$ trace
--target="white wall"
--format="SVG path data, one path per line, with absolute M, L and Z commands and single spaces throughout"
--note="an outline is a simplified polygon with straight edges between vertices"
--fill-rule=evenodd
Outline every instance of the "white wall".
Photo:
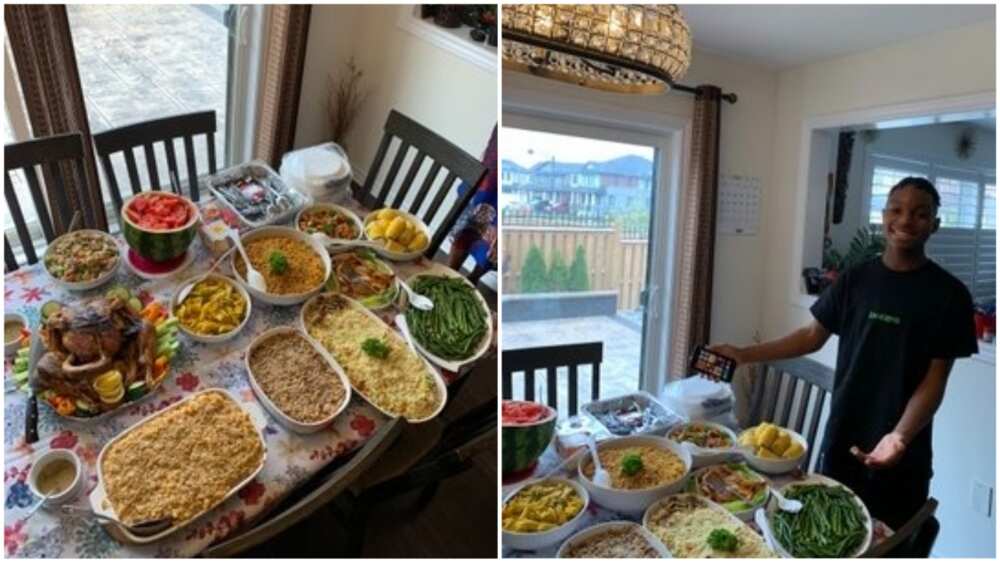
M 390 110 L 396 109 L 441 135 L 477 158 L 481 156 L 497 119 L 497 78 L 495 73 L 481 68 L 398 26 L 400 5 L 313 5 L 304 81 L 295 142 L 296 148 L 330 140 L 326 104 L 330 74 L 341 72 L 344 63 L 352 54 L 364 74 L 364 81 L 371 93 L 347 141 L 351 161 L 356 171 L 368 172 L 381 138 L 383 126 Z
M 720 172 L 755 176 L 761 178 L 762 190 L 766 191 L 771 181 L 772 146 L 769 140 L 773 137 L 774 124 L 776 76 L 775 71 L 695 50 L 691 69 L 682 82 L 689 85 L 708 84 L 718 85 L 726 92 L 735 92 L 740 97 L 737 104 L 722 103 Z M 713 293 L 712 340 L 747 341 L 753 338 L 759 327 L 764 276 L 762 255 L 765 249 L 762 236 L 717 236 Z M 693 112 L 693 96 L 683 93 L 648 96 L 610 93 L 539 78 L 518 72 L 503 71 L 503 86 L 505 93 L 514 90 L 543 93 L 567 100 L 567 104 L 590 104 L 596 108 L 661 115 L 690 120 Z
M 878 49 L 784 71 L 778 76 L 776 123 L 774 146 L 773 182 L 764 192 L 764 249 L 759 257 L 765 261 L 764 302 L 761 326 L 766 337 L 777 337 L 811 320 L 806 302 L 792 297 L 797 293 L 798 273 L 803 247 L 796 247 L 796 217 L 805 215 L 805 209 L 797 209 L 799 191 L 808 188 L 799 184 L 800 163 L 806 158 L 802 145 L 803 125 L 809 119 L 882 106 L 991 92 L 995 91 L 995 22 L 990 22 L 939 33 Z M 944 404 L 936 417 L 934 476 L 931 493 L 943 503 L 938 515 L 943 527 L 933 554 L 940 556 L 995 556 L 995 521 L 972 511 L 970 504 L 971 485 L 974 478 L 995 487 L 995 366 L 969 358 L 956 363 Z M 836 337 L 815 358 L 832 366 L 835 357 Z

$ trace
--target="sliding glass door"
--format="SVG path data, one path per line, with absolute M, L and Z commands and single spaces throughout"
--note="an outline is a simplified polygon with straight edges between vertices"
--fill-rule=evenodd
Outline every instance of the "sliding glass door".
M 501 193 L 503 305 L 502 346 L 504 350 L 575 343 L 602 342 L 604 358 L 600 375 L 601 396 L 616 396 L 644 389 L 656 390 L 662 378 L 648 366 L 650 334 L 666 331 L 666 322 L 659 306 L 665 297 L 663 277 L 651 275 L 650 266 L 664 250 L 651 233 L 660 219 L 657 202 L 664 196 L 664 156 L 670 156 L 663 139 L 639 133 L 505 112 L 500 153 L 502 161 Z M 580 368 L 580 403 L 589 402 L 589 367 Z M 559 373 L 559 404 L 567 404 L 566 373 Z M 536 379 L 535 396 L 546 396 L 544 376 Z M 524 382 L 515 377 L 514 398 L 520 398 Z

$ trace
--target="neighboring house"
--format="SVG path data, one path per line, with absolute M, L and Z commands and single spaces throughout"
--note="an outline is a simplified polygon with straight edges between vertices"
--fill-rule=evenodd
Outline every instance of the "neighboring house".
M 518 209 L 530 208 L 535 212 L 553 212 L 577 215 L 592 215 L 647 206 L 649 202 L 649 192 L 652 181 L 652 161 L 639 156 L 629 155 L 602 162 L 569 163 L 552 160 L 537 163 L 528 169 L 510 160 L 503 160 L 502 176 L 503 188 L 509 202 Z

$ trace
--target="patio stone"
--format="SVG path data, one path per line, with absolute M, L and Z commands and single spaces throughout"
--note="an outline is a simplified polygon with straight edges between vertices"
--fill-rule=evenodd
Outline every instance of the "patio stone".
M 611 316 L 593 316 L 589 317 L 535 321 L 512 321 L 505 317 L 501 329 L 503 350 L 599 341 L 604 343 L 604 358 L 601 368 L 600 395 L 602 399 L 635 392 L 638 388 L 642 348 L 640 325 Z M 560 419 L 566 416 L 565 407 L 568 403 L 568 368 L 557 369 L 558 387 L 557 395 L 560 407 Z M 590 401 L 590 383 L 592 374 L 590 367 L 578 368 L 579 385 L 578 403 L 583 404 Z M 546 384 L 544 371 L 536 374 L 536 398 L 544 399 L 546 395 Z M 514 379 L 514 399 L 523 399 L 523 375 L 517 374 Z

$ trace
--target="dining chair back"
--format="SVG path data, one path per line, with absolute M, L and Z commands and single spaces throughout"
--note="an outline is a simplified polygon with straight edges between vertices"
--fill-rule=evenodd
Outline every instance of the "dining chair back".
M 68 230 L 74 207 L 89 214 L 88 225 L 97 224 L 95 209 L 87 209 L 83 202 L 90 199 L 84 196 L 87 190 L 98 188 L 88 184 L 84 168 L 84 142 L 81 133 L 69 133 L 5 145 L 5 195 L 8 212 L 14 225 L 23 255 L 28 264 L 37 263 L 40 249 Z M 18 200 L 11 173 L 21 169 L 26 180 L 29 194 L 45 244 L 36 249 L 35 241 L 40 237 L 26 219 L 23 206 L 30 202 Z M 19 265 L 9 238 L 4 236 L 5 272 L 16 270 Z M 76 177 L 75 185 L 83 187 L 75 189 L 63 174 L 69 169 Z M 36 167 L 40 168 L 46 181 L 44 194 Z M 61 166 L 60 162 L 68 162 L 67 166 Z
M 367 173 L 360 200 L 372 208 L 390 207 L 412 213 L 433 229 L 430 242 L 423 255 L 432 259 L 473 196 L 487 169 L 481 162 L 446 139 L 396 110 L 391 110 L 384 127 L 384 132 L 373 162 Z M 456 182 L 461 181 L 469 187 L 447 208 L 442 207 Z M 406 167 L 404 176 L 390 199 L 407 157 L 412 151 L 414 155 Z M 429 167 L 418 189 L 414 190 L 418 175 L 427 161 Z M 397 140 L 395 153 L 391 160 L 387 158 L 393 139 Z M 443 182 L 436 182 L 442 173 L 447 174 Z M 434 220 L 440 220 L 435 228 Z
M 883 541 L 875 545 L 866 553 L 864 557 L 881 558 L 928 558 L 935 542 L 940 529 L 940 523 L 934 516 L 939 502 L 931 496 L 925 503 L 903 526 L 895 530 L 894 534 Z
M 513 375 L 517 372 L 524 372 L 524 400 L 535 401 L 535 370 L 545 369 L 547 405 L 558 410 L 558 369 L 562 367 L 568 368 L 568 404 L 567 415 L 572 416 L 578 413 L 578 378 L 580 366 L 590 365 L 592 374 L 591 381 L 591 400 L 597 400 L 600 396 L 600 369 L 603 358 L 603 342 L 591 342 L 586 343 L 508 350 L 502 351 L 502 395 L 504 399 L 513 399 Z
M 208 173 L 217 172 L 215 148 L 216 116 L 214 111 L 203 111 L 131 124 L 93 135 L 96 152 L 105 174 L 112 200 L 119 216 L 123 200 L 112 159 L 115 153 L 122 152 L 125 161 L 128 181 L 133 195 L 144 191 L 139 175 L 134 149 L 142 147 L 150 188 L 157 191 L 164 185 L 171 185 L 174 176 L 180 184 L 180 175 L 174 143 L 176 139 L 183 139 L 189 197 L 195 201 L 199 201 L 198 176 L 194 138 L 200 135 L 205 135 L 207 145 Z M 157 143 L 163 143 L 169 176 L 165 179 L 160 177 L 154 148 Z
M 817 439 L 823 437 L 819 427 L 824 407 L 833 389 L 834 373 L 830 368 L 811 359 L 797 358 L 762 364 L 752 384 L 749 415 L 751 426 L 767 421 L 802 434 L 809 444 L 810 458 L 809 469 L 814 468 L 817 458 Z

